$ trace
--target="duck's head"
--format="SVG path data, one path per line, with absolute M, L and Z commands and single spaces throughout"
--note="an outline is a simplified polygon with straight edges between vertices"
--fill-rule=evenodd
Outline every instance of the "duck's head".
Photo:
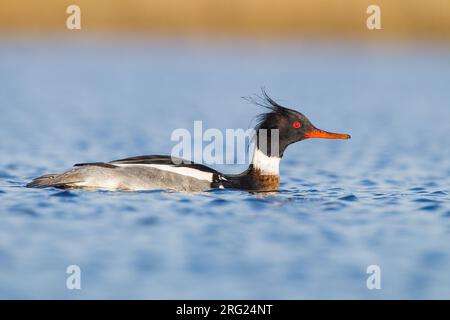
M 282 106 L 269 97 L 266 92 L 262 89 L 262 96 L 258 100 L 254 99 L 249 99 L 258 105 L 269 109 L 270 111 L 262 114 L 258 116 L 258 122 L 255 128 L 257 132 L 257 145 L 259 149 L 264 151 L 268 156 L 275 156 L 282 157 L 284 152 L 288 145 L 302 140 L 311 138 L 332 139 L 349 139 L 352 137 L 347 134 L 334 133 L 321 130 L 315 127 L 306 116 L 299 112 Z M 278 150 L 274 150 L 272 139 L 277 136 L 271 131 L 278 128 Z

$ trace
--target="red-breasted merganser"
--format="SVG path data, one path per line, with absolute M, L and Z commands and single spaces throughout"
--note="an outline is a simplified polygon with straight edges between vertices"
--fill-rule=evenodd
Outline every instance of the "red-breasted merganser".
M 252 161 L 247 170 L 239 174 L 224 174 L 201 164 L 183 162 L 179 159 L 169 156 L 154 155 L 133 157 L 106 163 L 102 162 L 76 164 L 73 169 L 61 174 L 50 174 L 39 177 L 30 182 L 27 187 L 45 188 L 50 187 L 65 189 L 80 189 L 130 191 L 153 190 L 165 189 L 179 191 L 204 191 L 215 188 L 227 188 L 254 191 L 276 191 L 279 187 L 279 164 L 285 150 L 290 144 L 310 138 L 337 139 L 349 139 L 351 135 L 326 132 L 318 129 L 301 113 L 282 106 L 276 102 L 264 92 L 260 102 L 254 101 L 259 105 L 269 109 L 269 112 L 260 115 L 256 127 L 256 142 Z M 275 155 L 271 150 L 271 137 L 270 130 L 278 129 L 279 146 Z M 260 132 L 267 133 L 266 147 L 260 148 Z

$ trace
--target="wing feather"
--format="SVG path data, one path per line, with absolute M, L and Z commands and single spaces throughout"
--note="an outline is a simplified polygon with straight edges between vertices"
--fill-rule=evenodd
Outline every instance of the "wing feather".
M 138 164 L 168 165 L 178 167 L 184 167 L 196 169 L 201 171 L 208 172 L 215 174 L 220 174 L 219 172 L 211 168 L 204 165 L 195 163 L 179 158 L 169 156 L 161 155 L 145 155 L 143 156 L 130 157 L 125 159 L 115 160 L 108 163 L 112 165 L 117 164 L 117 165 L 124 164 L 133 164 L 140 165 Z

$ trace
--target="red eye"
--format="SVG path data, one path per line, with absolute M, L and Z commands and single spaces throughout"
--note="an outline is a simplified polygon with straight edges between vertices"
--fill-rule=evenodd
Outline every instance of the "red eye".
M 302 125 L 300 123 L 296 121 L 296 122 L 293 123 L 293 127 L 297 129 L 298 128 Z

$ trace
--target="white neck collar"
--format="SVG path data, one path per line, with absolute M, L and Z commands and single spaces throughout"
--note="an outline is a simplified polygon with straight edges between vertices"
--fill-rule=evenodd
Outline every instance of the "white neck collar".
M 260 170 L 262 174 L 267 175 L 279 175 L 279 168 L 280 160 L 282 160 L 278 157 L 270 157 L 265 154 L 257 148 L 256 147 L 253 154 L 253 158 L 252 163 L 255 169 L 256 169 Z

